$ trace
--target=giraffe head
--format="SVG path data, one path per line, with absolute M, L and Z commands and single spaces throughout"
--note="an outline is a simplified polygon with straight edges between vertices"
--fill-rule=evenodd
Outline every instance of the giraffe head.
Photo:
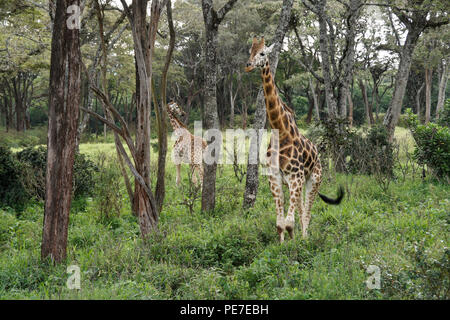
M 167 104 L 167 108 L 170 113 L 174 115 L 179 117 L 183 117 L 185 116 L 185 112 L 180 108 L 176 102 L 171 102 Z
M 250 56 L 246 66 L 245 71 L 248 72 L 252 71 L 253 69 L 257 67 L 261 68 L 265 66 L 266 62 L 268 62 L 268 54 L 273 50 L 274 44 L 268 47 L 265 46 L 265 41 L 263 36 L 259 41 L 255 36 L 253 39 L 252 46 L 249 52 Z

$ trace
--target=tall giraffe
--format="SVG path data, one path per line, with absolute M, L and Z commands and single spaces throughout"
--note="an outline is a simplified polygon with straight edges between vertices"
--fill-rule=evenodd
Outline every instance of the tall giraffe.
M 181 109 L 175 102 L 170 102 L 167 106 L 167 110 L 171 125 L 174 131 L 177 135 L 177 139 L 174 144 L 173 151 L 173 159 L 175 163 L 177 172 L 176 181 L 177 186 L 179 186 L 181 181 L 181 163 L 186 163 L 190 164 L 192 180 L 196 185 L 198 182 L 196 174 L 199 176 L 200 183 L 203 184 L 203 152 L 207 145 L 203 138 L 191 134 L 186 126 L 180 121 L 178 117 L 184 116 L 185 113 Z
M 271 172 L 269 176 L 270 188 L 275 201 L 277 214 L 276 224 L 280 242 L 284 242 L 284 233 L 286 229 L 292 239 L 295 222 L 295 209 L 298 209 L 300 221 L 302 226 L 302 234 L 305 239 L 308 235 L 307 229 L 311 218 L 311 208 L 317 193 L 325 203 L 336 205 L 340 203 L 344 195 L 343 187 L 339 187 L 337 199 L 332 199 L 318 193 L 321 182 L 322 170 L 316 146 L 300 133 L 294 119 L 294 112 L 279 97 L 270 68 L 268 56 L 274 45 L 266 48 L 264 37 L 260 40 L 254 37 L 245 71 L 249 72 L 258 67 L 260 68 L 264 91 L 267 116 L 272 129 L 278 129 L 279 137 L 277 141 L 272 137 L 267 153 L 267 158 L 278 156 L 275 167 L 273 163 L 267 162 Z M 283 200 L 282 184 L 288 184 L 290 195 L 289 209 L 285 219 Z M 303 200 L 303 187 L 306 181 L 306 187 L 305 204 Z M 274 145 L 279 143 L 279 148 Z

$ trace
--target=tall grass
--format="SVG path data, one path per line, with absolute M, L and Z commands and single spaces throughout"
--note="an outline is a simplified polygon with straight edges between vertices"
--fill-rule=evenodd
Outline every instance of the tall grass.
M 105 219 L 96 208 L 96 199 L 86 198 L 74 203 L 70 218 L 67 262 L 56 267 L 40 261 L 40 245 L 42 228 L 43 204 L 38 203 L 28 207 L 20 214 L 8 209 L 0 210 L 0 299 L 416 299 L 448 299 L 450 195 L 448 186 L 411 176 L 393 181 L 388 192 L 383 191 L 371 176 L 327 174 L 321 188 L 321 193 L 333 195 L 338 184 L 344 184 L 348 194 L 340 206 L 329 206 L 317 199 L 313 207 L 309 239 L 302 239 L 297 215 L 295 238 L 280 245 L 275 226 L 275 207 L 266 177 L 261 177 L 260 187 L 255 207 L 249 210 L 242 210 L 242 197 L 246 181 L 238 182 L 231 166 L 219 165 L 217 177 L 217 203 L 215 211 L 202 213 L 198 202 L 191 215 L 182 200 L 184 190 L 175 187 L 175 166 L 168 160 L 167 167 L 166 197 L 157 231 L 146 241 L 141 240 L 136 219 L 131 213 L 128 198 L 124 197 L 120 216 L 112 215 Z M 66 287 L 67 278 L 66 265 L 78 264 L 81 271 L 81 290 L 71 290 Z M 115 156 L 114 144 L 89 144 L 80 145 L 80 151 L 95 159 L 100 151 Z M 369 265 L 377 265 L 381 271 L 381 289 L 368 289 L 365 282 L 370 275 L 366 270 Z M 188 183 L 188 169 L 186 164 L 182 170 L 183 183 Z M 152 158 L 153 168 L 157 158 L 154 152 Z M 120 188 L 125 195 L 125 189 L 122 181 Z

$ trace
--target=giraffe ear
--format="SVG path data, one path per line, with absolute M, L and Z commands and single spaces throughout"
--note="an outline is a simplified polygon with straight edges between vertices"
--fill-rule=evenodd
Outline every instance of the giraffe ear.
M 270 54 L 272 51 L 274 47 L 275 43 L 274 43 L 268 47 L 266 47 L 264 51 L 266 54 Z

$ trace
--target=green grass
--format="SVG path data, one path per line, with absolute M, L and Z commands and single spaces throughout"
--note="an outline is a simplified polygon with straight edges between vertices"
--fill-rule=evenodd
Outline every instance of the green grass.
M 74 202 L 70 218 L 67 262 L 56 267 L 40 261 L 40 247 L 43 217 L 43 204 L 39 203 L 29 206 L 21 213 L 6 209 L 0 210 L 0 299 L 418 299 L 449 299 L 449 249 L 450 193 L 449 186 L 411 176 L 391 182 L 388 191 L 383 190 L 371 176 L 326 174 L 320 192 L 334 196 L 339 183 L 345 186 L 347 194 L 340 206 L 329 206 L 317 199 L 313 207 L 309 239 L 301 239 L 297 218 L 296 239 L 279 244 L 275 224 L 275 207 L 266 177 L 261 177 L 259 191 L 255 207 L 249 210 L 242 210 L 242 196 L 246 181 L 239 183 L 234 176 L 231 166 L 219 166 L 217 174 L 217 189 L 216 210 L 202 214 L 198 200 L 191 215 L 182 200 L 186 195 L 186 188 L 175 188 L 175 168 L 169 159 L 167 164 L 165 204 L 160 216 L 159 229 L 147 242 L 141 240 L 136 219 L 131 213 L 123 181 L 121 186 L 123 206 L 121 216 L 104 219 L 95 209 L 95 199 L 87 198 Z M 95 160 L 99 151 L 115 155 L 114 143 L 88 143 L 80 145 L 80 151 Z M 77 264 L 81 271 L 81 290 L 69 290 L 66 286 L 67 277 L 66 266 Z M 365 281 L 370 276 L 365 269 L 370 265 L 377 265 L 381 271 L 381 289 L 368 290 Z M 188 169 L 186 165 L 182 167 L 183 184 L 188 185 Z M 153 152 L 151 166 L 155 166 L 156 156 Z M 408 135 L 405 131 L 397 130 L 397 134 Z

